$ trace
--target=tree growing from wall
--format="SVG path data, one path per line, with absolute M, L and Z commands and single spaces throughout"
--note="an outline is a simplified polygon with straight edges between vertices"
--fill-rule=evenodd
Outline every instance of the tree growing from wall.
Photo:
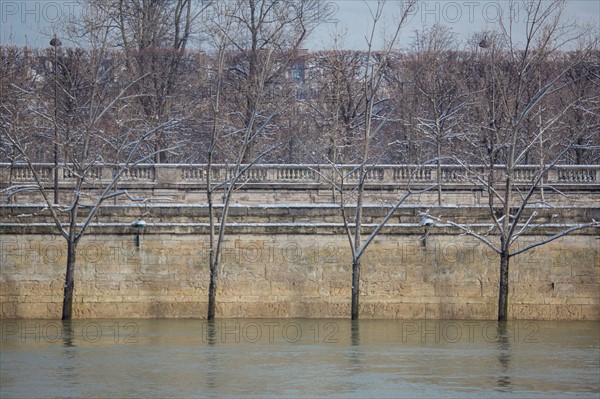
M 489 123 L 484 125 L 484 143 L 474 143 L 474 151 L 470 154 L 456 155 L 455 159 L 465 167 L 465 175 L 487 192 L 489 215 L 492 227 L 487 231 L 478 231 L 470 226 L 449 221 L 453 225 L 483 242 L 499 255 L 498 321 L 508 320 L 509 272 L 510 260 L 515 256 L 559 238 L 574 231 L 600 225 L 595 221 L 567 227 L 551 236 L 529 244 L 522 244 L 524 235 L 537 227 L 535 207 L 545 204 L 539 190 L 559 190 L 543 184 L 544 178 L 552 167 L 565 159 L 566 155 L 588 130 L 590 126 L 580 126 L 580 130 L 571 135 L 551 135 L 554 128 L 562 126 L 571 110 L 579 110 L 584 113 L 598 114 L 598 91 L 588 96 L 569 97 L 569 101 L 557 101 L 573 82 L 565 78 L 584 64 L 590 55 L 597 52 L 598 38 L 588 36 L 573 25 L 565 22 L 562 15 L 566 5 L 564 1 L 526 1 L 521 10 L 526 11 L 525 40 L 521 46 L 515 38 L 514 2 L 508 3 L 507 18 L 500 21 L 500 29 L 491 39 L 487 36 L 482 43 L 487 87 L 478 92 L 485 97 L 473 102 L 485 108 L 478 113 L 488 116 Z M 531 165 L 524 177 L 516 166 L 525 164 L 526 155 L 540 146 L 545 156 L 543 164 Z M 468 166 L 462 157 L 471 158 L 478 152 L 483 168 Z M 549 61 L 561 67 L 549 73 L 544 73 Z M 599 86 L 598 76 L 585 76 L 589 84 Z M 528 121 L 538 121 L 534 130 L 528 125 Z M 567 52 L 569 45 L 578 45 L 576 49 Z M 544 112 L 545 106 L 552 107 L 552 113 Z M 568 53 L 567 62 L 557 62 Z
M 207 22 L 208 32 L 212 40 L 214 59 L 211 73 L 214 85 L 214 93 L 210 100 L 210 130 L 206 156 L 207 160 L 206 173 L 207 199 L 209 218 L 209 266 L 210 276 L 207 318 L 210 322 L 215 320 L 219 270 L 228 214 L 232 197 L 239 183 L 244 181 L 251 167 L 280 144 L 268 141 L 258 152 L 255 144 L 272 126 L 272 121 L 292 104 L 291 98 L 279 98 L 277 103 L 273 103 L 270 94 L 279 79 L 296 57 L 299 48 L 307 36 L 326 15 L 322 13 L 322 5 L 317 1 L 288 0 L 284 1 L 264 0 L 232 0 L 213 3 Z M 235 93 L 230 87 L 238 88 L 244 98 L 244 102 L 229 101 Z M 213 162 L 217 156 L 229 164 L 217 170 Z M 222 192 L 220 207 L 215 204 L 215 195 Z M 215 173 L 220 173 L 222 182 L 214 184 Z
M 65 48 L 54 60 L 60 64 L 55 68 L 59 72 L 23 82 L 30 85 L 14 85 L 12 93 L 18 96 L 23 107 L 18 113 L 8 107 L 6 101 L 2 101 L 2 111 L 7 113 L 2 121 L 4 137 L 26 165 L 34 181 L 28 188 L 38 190 L 58 232 L 67 242 L 67 255 L 62 312 L 62 320 L 72 319 L 78 245 L 105 201 L 123 195 L 133 199 L 127 192 L 116 188 L 118 182 L 133 166 L 154 156 L 154 152 L 144 152 L 144 145 L 163 129 L 172 128 L 180 121 L 169 120 L 159 125 L 150 126 L 129 113 L 126 124 L 113 119 L 111 114 L 116 108 L 125 112 L 136 98 L 131 96 L 133 86 L 138 82 L 119 72 L 125 70 L 124 58 L 113 59 L 107 47 L 109 25 L 98 21 L 106 21 L 107 14 L 99 12 L 87 16 L 82 22 L 87 29 L 83 31 L 87 39 L 87 48 Z M 39 121 L 39 125 L 32 127 L 47 132 L 47 126 L 54 126 L 58 131 L 50 141 L 60 147 L 60 172 L 67 183 L 58 201 L 54 201 L 51 194 L 54 187 L 47 184 L 47 169 L 35 167 L 39 143 L 30 139 L 32 126 L 23 122 L 30 118 Z M 38 80 L 54 80 L 59 90 L 59 101 L 51 102 L 32 87 Z M 102 166 L 112 166 L 111 176 L 102 176 Z
M 399 39 L 402 28 L 415 5 L 415 1 L 403 2 L 391 33 L 381 52 L 374 49 L 374 41 L 377 30 L 383 20 L 385 1 L 378 1 L 376 5 L 369 4 L 372 19 L 372 23 L 369 34 L 366 38 L 367 50 L 358 60 L 350 57 L 352 71 L 357 70 L 360 77 L 359 86 L 341 81 L 337 86 L 341 92 L 334 93 L 335 100 L 333 110 L 335 120 L 341 117 L 347 127 L 354 126 L 360 134 L 354 137 L 352 144 L 355 148 L 356 164 L 348 167 L 333 164 L 333 176 L 323 176 L 330 181 L 338 195 L 336 200 L 340 206 L 341 215 L 352 256 L 351 303 L 351 317 L 353 321 L 359 318 L 361 259 L 369 245 L 393 215 L 398 208 L 411 194 L 410 190 L 399 198 L 384 217 L 374 228 L 370 235 L 363 242 L 363 211 L 365 203 L 365 188 L 368 181 L 375 175 L 373 168 L 377 157 L 371 153 L 372 141 L 386 124 L 391 111 L 387 106 L 388 102 L 381 90 L 385 70 L 389 67 L 390 56 Z M 337 69 L 343 69 L 345 57 L 333 57 Z M 355 214 L 351 218 L 347 212 L 352 206 Z M 349 76 L 357 76 L 354 72 Z

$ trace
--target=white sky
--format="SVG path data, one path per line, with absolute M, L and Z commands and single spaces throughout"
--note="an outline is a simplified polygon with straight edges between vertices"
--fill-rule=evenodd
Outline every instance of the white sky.
M 81 11 L 81 6 L 75 0 L 0 0 L 0 43 L 46 47 L 52 35 L 52 24 L 62 21 L 70 15 Z M 427 0 L 420 2 L 404 30 L 400 43 L 401 47 L 409 46 L 414 30 L 430 26 L 437 22 L 450 27 L 457 34 L 459 39 L 464 41 L 472 34 L 493 28 L 498 19 L 498 15 L 507 5 L 506 0 Z M 315 32 L 305 46 L 312 50 L 332 48 L 333 38 L 336 32 L 344 37 L 342 47 L 350 49 L 365 49 L 365 37 L 370 29 L 371 21 L 368 5 L 375 7 L 375 0 L 334 0 L 333 5 L 338 11 L 334 21 L 327 22 Z M 600 26 L 600 0 L 568 0 L 567 16 L 580 24 L 590 23 L 597 27 Z M 388 0 L 385 15 L 388 27 L 392 25 L 394 18 L 400 14 L 399 0 Z M 525 15 L 521 4 L 515 15 L 517 20 L 523 23 Z M 385 24 L 378 31 L 378 36 L 382 37 Z
M 438 23 L 450 27 L 460 41 L 464 41 L 472 35 L 487 30 L 493 30 L 497 27 L 500 15 L 507 15 L 508 0 L 426 0 L 419 2 L 416 9 L 411 13 L 406 25 L 401 34 L 400 47 L 406 47 L 410 45 L 415 31 Z M 377 1 L 373 0 L 334 0 L 337 10 L 337 23 L 333 21 L 322 26 L 309 41 L 308 47 L 312 49 L 332 48 L 333 38 L 336 32 L 343 37 L 343 48 L 354 49 L 366 49 L 366 42 L 365 37 L 369 34 L 372 20 L 369 8 L 375 9 Z M 600 0 L 567 0 L 565 18 L 576 23 L 581 26 L 587 23 L 600 28 Z M 377 32 L 382 38 L 386 24 L 389 30 L 400 14 L 401 6 L 401 0 L 390 0 L 386 5 L 384 16 L 386 21 Z M 517 7 L 513 13 L 515 21 L 518 22 L 516 35 L 517 39 L 522 33 L 526 17 L 523 2 L 517 2 Z

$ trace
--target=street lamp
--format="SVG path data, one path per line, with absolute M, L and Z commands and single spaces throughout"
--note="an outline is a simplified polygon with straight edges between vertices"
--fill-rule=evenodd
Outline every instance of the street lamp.
M 423 214 L 419 223 L 420 226 L 424 226 L 424 234 L 421 238 L 421 242 L 423 247 L 427 247 L 427 239 L 431 229 L 435 224 L 435 220 L 431 218 L 426 214 L 424 216 Z
M 61 41 L 55 36 L 50 40 L 50 44 L 54 49 L 54 155 L 54 204 L 58 204 L 58 149 L 57 114 L 57 48 L 61 45 Z
M 131 226 L 135 229 L 136 233 L 136 240 L 135 238 L 136 247 L 139 248 L 140 246 L 140 235 L 146 225 L 145 221 L 141 219 L 135 219 L 131 224 Z

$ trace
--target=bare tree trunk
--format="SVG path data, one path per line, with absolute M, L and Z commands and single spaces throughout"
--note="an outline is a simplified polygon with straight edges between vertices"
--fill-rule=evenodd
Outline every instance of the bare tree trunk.
M 437 192 L 438 206 L 442 206 L 442 188 L 441 183 L 442 179 L 441 172 L 441 142 L 439 139 L 437 142 L 437 153 L 436 172 L 437 178 L 436 176 L 437 184 Z
M 67 264 L 65 281 L 64 288 L 64 293 L 62 313 L 62 320 L 71 320 L 72 316 L 73 293 L 74 291 L 74 270 L 76 255 L 76 244 L 71 241 L 68 241 L 67 258 Z
M 499 291 L 498 314 L 498 321 L 507 321 L 508 317 L 508 303 L 509 281 L 509 262 L 510 256 L 508 250 L 503 250 L 500 255 L 500 276 Z
M 217 278 L 217 269 L 216 264 L 211 258 L 210 273 L 209 295 L 208 312 L 207 317 L 208 321 L 214 321 L 216 312 L 216 300 Z
M 207 187 L 207 198 L 209 217 L 209 224 L 210 228 L 209 237 L 209 261 L 210 277 L 208 303 L 208 310 L 207 317 L 208 321 L 215 321 L 216 305 L 216 296 L 218 263 L 218 258 L 215 249 L 215 231 L 213 199 L 213 193 L 211 183 L 212 169 L 213 147 L 215 143 L 216 129 L 216 121 L 213 126 L 213 137 L 209 146 L 208 157 L 208 162 L 206 179 Z M 217 110 L 218 108 L 218 102 L 219 94 L 217 94 Z
M 352 264 L 352 289 L 351 320 L 358 320 L 359 316 L 359 306 L 360 284 L 360 259 L 355 259 Z

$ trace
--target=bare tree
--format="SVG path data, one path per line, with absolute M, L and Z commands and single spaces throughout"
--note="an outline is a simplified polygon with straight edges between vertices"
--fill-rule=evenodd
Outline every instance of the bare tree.
M 372 24 L 369 34 L 366 38 L 367 50 L 362 56 L 363 63 L 358 66 L 361 78 L 357 93 L 352 90 L 352 86 L 338 85 L 346 94 L 342 97 L 338 95 L 334 110 L 348 109 L 346 126 L 356 126 L 362 137 L 355 139 L 353 144 L 357 149 L 357 164 L 349 169 L 334 164 L 334 175 L 328 178 L 337 192 L 343 222 L 352 256 L 351 318 L 356 321 L 359 317 L 361 258 L 372 241 L 398 208 L 411 193 L 410 189 L 393 205 L 385 217 L 377 225 L 368 237 L 363 242 L 363 211 L 365 199 L 365 184 L 373 175 L 374 157 L 371 151 L 372 141 L 386 124 L 389 116 L 385 109 L 386 100 L 381 96 L 385 70 L 389 67 L 389 59 L 400 36 L 401 30 L 416 3 L 412 0 L 401 4 L 400 14 L 394 22 L 394 27 L 382 50 L 377 52 L 374 47 L 375 34 L 383 18 L 385 1 L 378 1 L 374 8 L 368 3 L 372 19 Z M 354 214 L 351 221 L 347 212 L 351 203 L 354 207 Z M 337 66 L 338 70 L 343 64 L 338 57 Z M 350 64 L 354 65 L 352 56 Z
M 562 83 L 566 85 L 565 90 L 557 100 L 563 107 L 577 99 L 590 99 L 585 106 L 568 107 L 564 120 L 556 130 L 562 134 L 566 131 L 568 137 L 576 137 L 575 141 L 567 156 L 566 163 L 581 165 L 592 165 L 600 163 L 600 114 L 598 101 L 593 101 L 595 95 L 600 89 L 600 51 L 596 49 L 578 65 L 565 74 Z M 560 64 L 571 62 L 571 57 L 567 55 L 564 60 L 560 60 Z
M 484 54 L 488 89 L 481 91 L 488 98 L 478 102 L 487 108 L 480 113 L 488 116 L 489 123 L 484 124 L 484 130 L 488 132 L 479 159 L 484 160 L 485 168 L 481 169 L 468 166 L 461 156 L 456 156 L 456 160 L 464 165 L 467 175 L 487 192 L 489 213 L 492 224 L 488 232 L 475 231 L 471 226 L 448 222 L 482 241 L 500 256 L 498 320 L 505 321 L 508 317 L 509 265 L 511 258 L 528 250 L 552 241 L 574 231 L 600 225 L 597 221 L 572 226 L 545 239 L 517 248 L 526 232 L 538 227 L 535 221 L 536 212 L 530 212 L 529 217 L 524 216 L 537 200 L 544 177 L 553 166 L 564 160 L 567 153 L 588 129 L 584 128 L 571 136 L 562 135 L 562 140 L 552 153 L 548 150 L 543 164 L 529 165 L 525 176 L 519 166 L 524 164 L 527 153 L 540 145 L 545 148 L 556 147 L 556 140 L 559 136 L 550 137 L 549 133 L 563 122 L 570 109 L 577 109 L 597 113 L 598 91 L 589 96 L 572 98 L 566 103 L 555 100 L 571 85 L 563 79 L 571 71 L 581 65 L 597 46 L 596 38 L 571 52 L 569 60 L 551 74 L 543 73 L 548 61 L 556 62 L 574 41 L 584 41 L 584 33 L 562 20 L 565 1 L 526 1 L 522 9 L 527 12 L 524 44 L 520 47 L 513 36 L 514 29 L 513 12 L 508 12 L 508 20 L 503 20 L 495 40 L 486 39 Z M 527 122 L 529 116 L 539 124 L 535 129 L 528 129 Z M 543 111 L 544 106 L 553 107 L 551 112 L 538 113 Z M 497 235 L 499 242 L 495 243 L 490 234 Z M 480 144 L 475 142 L 477 152 L 481 149 Z M 507 6 L 515 7 L 513 1 Z M 546 185 L 545 190 L 553 189 Z
M 310 79 L 317 79 L 318 88 L 318 94 L 312 102 L 311 110 L 320 132 L 319 141 L 325 153 L 323 158 L 334 164 L 356 162 L 358 154 L 354 139 L 358 132 L 357 116 L 364 110 L 364 97 L 362 93 L 363 78 L 368 56 L 365 52 L 345 50 L 337 47 L 336 42 L 333 49 L 315 54 L 315 76 Z
M 137 79 L 132 89 L 137 93 L 138 106 L 141 114 L 146 116 L 147 124 L 155 126 L 163 125 L 174 113 L 181 112 L 180 106 L 187 100 L 176 101 L 182 95 L 188 82 L 185 72 L 186 62 L 186 51 L 192 39 L 198 37 L 200 29 L 198 25 L 203 13 L 212 1 L 184 0 L 86 0 L 85 5 L 86 14 L 100 13 L 107 18 L 102 22 L 112 28 L 107 31 L 107 41 L 113 47 L 122 49 L 126 56 L 126 66 L 129 73 Z M 167 129 L 161 129 L 154 138 L 156 158 L 155 163 L 168 163 L 170 151 L 164 151 L 165 146 L 171 147 L 181 139 Z M 80 18 L 72 26 L 80 31 Z
M 271 103 L 268 92 L 277 79 L 289 66 L 302 42 L 323 16 L 319 14 L 319 2 L 291 0 L 284 1 L 262 0 L 214 2 L 208 22 L 209 32 L 213 39 L 214 63 L 211 69 L 215 88 L 210 104 L 211 123 L 210 138 L 208 142 L 206 180 L 210 231 L 209 238 L 209 259 L 210 277 L 207 319 L 213 321 L 216 315 L 216 300 L 219 270 L 229 208 L 232 197 L 239 181 L 243 180 L 249 169 L 279 144 L 270 142 L 258 152 L 255 148 L 255 143 L 272 125 L 272 121 L 283 109 L 291 104 L 291 98 L 280 98 L 277 104 Z M 246 101 L 241 114 L 238 102 L 228 102 L 224 93 L 228 84 L 241 89 Z M 216 184 L 214 161 L 221 149 L 220 159 L 228 164 L 222 167 L 220 175 L 224 181 Z M 216 207 L 215 194 L 222 190 L 222 206 Z M 223 151 L 228 144 L 232 146 L 233 151 Z M 239 85 L 240 77 L 245 86 Z
M 432 157 L 436 164 L 437 202 L 440 207 L 442 203 L 442 163 L 451 159 L 451 149 L 466 135 L 465 128 L 465 110 L 469 105 L 468 101 L 469 95 L 465 81 L 470 78 L 462 73 L 463 69 L 458 67 L 460 55 L 458 54 L 454 37 L 448 28 L 439 25 L 435 25 L 416 34 L 414 46 L 415 50 L 409 58 L 414 58 L 413 67 L 409 69 L 410 77 L 422 101 L 414 111 L 418 122 L 417 127 L 421 132 L 424 143 L 434 148 L 434 153 Z
M 279 81 L 284 74 L 296 61 L 302 44 L 310 33 L 317 27 L 319 23 L 329 17 L 330 9 L 322 2 L 318 0 L 225 0 L 216 5 L 216 9 L 227 7 L 231 21 L 231 28 L 226 34 L 232 48 L 236 53 L 234 57 L 235 63 L 229 66 L 237 82 L 237 87 L 242 99 L 239 104 L 240 111 L 236 118 L 239 126 L 261 125 L 271 113 L 270 109 L 277 107 L 278 97 L 269 102 L 268 96 L 281 91 L 283 85 Z M 243 161 L 248 161 L 255 155 L 254 144 L 251 144 Z
M 21 118 L 13 118 L 13 128 L 6 131 L 6 139 L 26 164 L 34 181 L 33 187 L 40 193 L 58 232 L 67 241 L 67 256 L 62 313 L 62 320 L 72 319 L 77 247 L 103 203 L 108 199 L 130 194 L 116 188 L 119 179 L 133 166 L 154 156 L 154 152 L 144 153 L 144 145 L 162 130 L 176 125 L 178 121 L 170 120 L 160 125 L 149 126 L 140 121 L 130 120 L 131 124 L 118 129 L 112 113 L 117 109 L 128 108 L 135 97 L 130 96 L 132 87 L 137 83 L 137 79 L 129 80 L 118 71 L 124 71 L 124 58 L 112 60 L 107 48 L 108 25 L 98 23 L 105 15 L 95 14 L 87 24 L 88 48 L 84 50 L 68 48 L 60 56 L 60 113 L 53 112 L 44 97 L 30 87 L 15 87 L 26 98 L 23 113 L 27 116 L 44 121 L 52 121 L 61 131 L 55 139 L 61 148 L 61 173 L 70 183 L 57 204 L 52 200 L 43 170 L 33 164 L 38 161 L 36 143 L 29 140 L 28 124 L 21 124 Z M 110 176 L 103 176 L 102 165 L 114 165 Z M 105 132 L 111 130 L 119 132 L 113 137 Z
M 13 169 L 15 164 L 21 160 L 21 156 L 8 137 L 22 133 L 28 133 L 23 139 L 29 142 L 39 142 L 32 133 L 35 125 L 34 118 L 28 117 L 27 112 L 31 98 L 31 92 L 34 88 L 36 79 L 39 78 L 37 71 L 32 68 L 33 61 L 36 57 L 29 48 L 18 48 L 14 46 L 0 46 L 0 154 L 1 158 L 10 162 L 8 174 L 9 178 L 7 184 L 9 188 L 13 186 Z M 9 194 L 8 203 L 12 202 L 13 197 Z M 43 144 L 39 145 L 38 149 L 44 148 Z

